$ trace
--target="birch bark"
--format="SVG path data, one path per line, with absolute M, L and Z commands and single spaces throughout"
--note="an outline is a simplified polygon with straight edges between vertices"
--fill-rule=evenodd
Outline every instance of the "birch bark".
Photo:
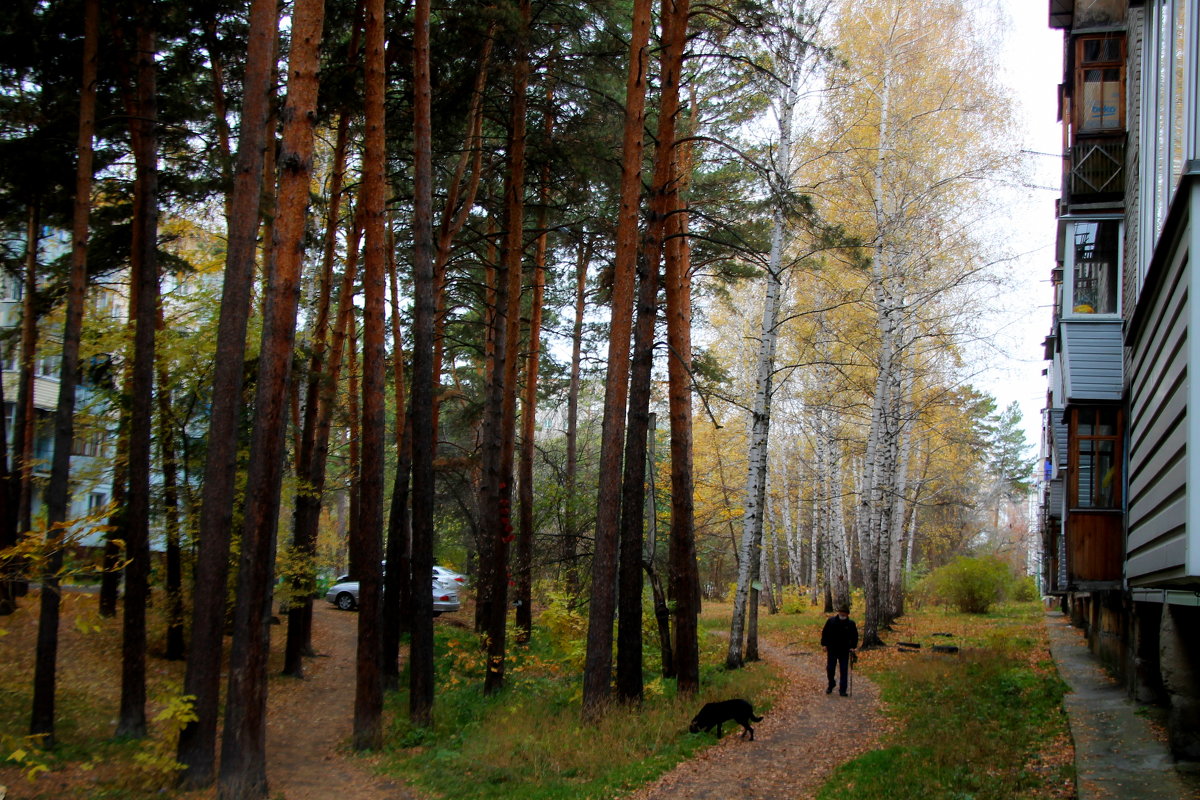
M 773 378 L 777 341 L 784 240 L 784 205 L 792 182 L 791 157 L 794 114 L 803 73 L 802 64 L 805 48 L 804 42 L 788 42 L 780 57 L 781 66 L 789 71 L 777 103 L 779 134 L 778 150 L 771 177 L 777 197 L 772 217 L 771 246 L 765 278 L 765 295 L 759 335 L 755 396 L 752 410 L 742 536 L 739 548 L 739 570 L 725 667 L 732 669 L 742 666 L 745 617 L 761 549 Z M 748 648 L 757 652 L 756 629 L 751 629 Z

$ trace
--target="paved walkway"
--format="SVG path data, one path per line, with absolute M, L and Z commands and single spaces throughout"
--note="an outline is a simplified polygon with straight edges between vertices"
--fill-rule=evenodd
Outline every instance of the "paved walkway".
M 1181 775 L 1175 768 L 1166 744 L 1154 735 L 1146 719 L 1138 713 L 1138 705 L 1129 699 L 1123 687 L 1111 678 L 1087 648 L 1083 632 L 1071 626 L 1068 617 L 1054 610 L 1046 615 L 1051 651 L 1062 677 L 1072 690 L 1064 699 L 1076 750 L 1077 800 L 1188 800 L 1198 797 L 1196 775 Z

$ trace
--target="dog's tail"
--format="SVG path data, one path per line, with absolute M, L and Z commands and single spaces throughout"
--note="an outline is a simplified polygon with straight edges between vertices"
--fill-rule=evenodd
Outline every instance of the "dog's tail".
M 750 719 L 754 722 L 759 722 L 763 720 L 763 717 L 759 716 L 755 716 L 751 713 Z

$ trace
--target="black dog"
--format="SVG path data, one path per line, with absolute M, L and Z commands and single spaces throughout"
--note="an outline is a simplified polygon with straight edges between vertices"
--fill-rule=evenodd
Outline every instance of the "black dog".
M 743 699 L 731 699 L 722 701 L 707 703 L 693 719 L 689 727 L 690 733 L 696 733 L 702 729 L 708 732 L 715 724 L 718 738 L 722 736 L 722 724 L 726 721 L 733 720 L 740 724 L 749 735 L 750 740 L 754 741 L 754 731 L 749 723 L 762 721 L 762 717 L 754 715 L 751 703 Z

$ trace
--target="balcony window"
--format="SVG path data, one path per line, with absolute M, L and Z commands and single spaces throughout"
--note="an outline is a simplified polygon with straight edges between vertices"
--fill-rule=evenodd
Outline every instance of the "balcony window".
M 1119 132 L 1124 129 L 1125 97 L 1124 62 L 1124 35 L 1081 36 L 1076 43 L 1076 88 L 1077 129 L 1078 133 Z
M 1068 237 L 1065 267 L 1069 276 L 1065 309 L 1069 315 L 1117 315 L 1120 311 L 1120 220 L 1104 220 L 1079 221 L 1068 224 L 1066 231 Z
M 103 455 L 104 451 L 103 447 L 106 437 L 102 431 L 85 431 L 78 434 L 73 441 L 72 455 L 94 457 Z
M 1200 155 L 1200 100 L 1195 87 L 1200 76 L 1200 60 L 1196 59 L 1197 23 L 1195 17 L 1196 5 L 1175 0 L 1148 0 L 1145 4 L 1145 38 L 1142 50 L 1140 122 L 1139 130 L 1140 222 L 1138 273 L 1139 284 L 1143 280 L 1172 202 L 1190 163 Z
M 1072 509 L 1117 509 L 1121 507 L 1122 498 L 1121 453 L 1120 449 L 1122 417 L 1121 409 L 1112 407 L 1074 408 L 1071 419 L 1074 465 L 1070 489 Z

